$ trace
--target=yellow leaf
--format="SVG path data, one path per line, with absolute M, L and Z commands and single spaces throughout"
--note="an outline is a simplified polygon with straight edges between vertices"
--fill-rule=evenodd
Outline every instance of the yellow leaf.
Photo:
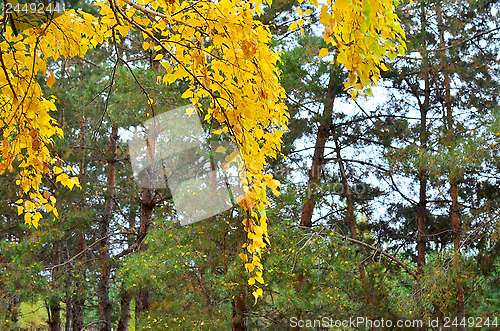
M 328 55 L 329 53 L 328 49 L 326 48 L 322 48 L 319 53 L 318 57 L 320 58 Z
M 251 263 L 247 263 L 246 262 L 245 267 L 248 272 L 252 272 L 254 270 L 255 266 Z
M 32 220 L 32 222 L 31 222 L 35 228 L 37 228 L 39 223 L 39 221 L 42 217 L 41 213 L 37 211 L 37 212 L 34 213 Z
M 218 34 L 217 34 L 213 36 L 212 40 L 214 45 L 216 46 L 220 46 L 222 45 L 224 41 L 222 36 Z
M 142 46 L 142 47 L 144 50 L 153 49 L 154 47 L 154 43 L 152 42 L 144 42 Z
M 29 212 L 25 213 L 24 216 L 25 224 L 31 224 L 31 222 L 32 214 Z
M 226 151 L 227 149 L 225 147 L 221 146 L 219 146 L 216 150 L 215 152 L 220 153 L 222 153 Z
M 49 88 L 53 88 L 51 87 L 53 86 L 55 82 L 55 78 L 54 74 L 52 70 L 50 70 L 50 73 L 48 78 L 47 79 L 47 84 Z
M 130 27 L 127 25 L 119 25 L 121 26 L 117 26 L 116 28 L 123 37 L 127 36 L 130 30 Z
M 261 288 L 257 288 L 252 294 L 255 298 L 255 304 L 257 301 L 258 297 L 262 296 L 263 294 L 263 292 Z

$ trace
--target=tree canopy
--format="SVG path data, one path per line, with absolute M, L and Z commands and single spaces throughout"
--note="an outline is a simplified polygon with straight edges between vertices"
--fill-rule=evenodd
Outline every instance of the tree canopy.
M 260 1 L 143 1 L 119 0 L 92 4 L 98 8 L 95 13 L 71 9 L 58 14 L 47 6 L 43 15 L 49 15 L 44 23 L 19 30 L 3 15 L 4 29 L 0 45 L 2 93 L 1 118 L 3 122 L 2 158 L 0 168 L 2 172 L 15 167 L 20 169 L 16 179 L 21 197 L 18 201 L 18 213 L 23 215 L 25 222 L 36 227 L 42 218 L 42 212 L 49 212 L 58 217 L 55 197 L 45 188 L 44 177 L 71 189 L 80 184 L 71 167 L 65 167 L 62 159 L 51 151 L 54 138 L 63 136 L 63 131 L 51 114 L 56 111 L 55 98 L 43 94 L 38 77 L 45 77 L 45 84 L 51 88 L 66 69 L 49 69 L 54 61 L 85 57 L 95 47 L 105 44 L 115 48 L 116 64 L 122 63 L 130 68 L 129 60 L 119 49 L 127 46 L 126 37 L 133 32 L 142 39 L 142 49 L 151 53 L 152 61 L 157 61 L 162 69 L 156 81 L 169 85 L 179 80 L 187 82 L 187 88 L 181 95 L 202 110 L 205 122 L 216 123 L 212 134 L 227 135 L 240 147 L 246 178 L 242 180 L 246 195 L 240 202 L 247 214 L 243 221 L 249 240 L 245 245 L 247 252 L 240 254 L 253 278 L 262 283 L 262 266 L 259 253 L 266 245 L 267 228 L 265 208 L 269 203 L 266 197 L 266 186 L 274 190 L 280 185 L 270 174 L 264 174 L 263 169 L 269 157 L 276 157 L 281 148 L 282 136 L 289 118 L 284 101 L 285 93 L 279 82 L 278 53 L 270 47 L 272 36 L 268 28 L 257 20 L 265 5 Z M 337 62 L 345 66 L 350 72 L 346 87 L 354 98 L 359 93 L 370 93 L 369 87 L 377 84 L 381 69 L 386 69 L 384 61 L 404 52 L 404 33 L 400 27 L 393 1 L 336 1 L 321 5 L 320 23 L 324 26 L 323 38 L 334 54 Z M 290 29 L 300 28 L 305 22 L 302 18 L 291 24 Z M 319 53 L 320 57 L 326 56 L 330 51 L 325 46 Z M 262 296 L 262 290 L 256 286 L 254 297 Z M 154 102 L 145 90 L 149 105 Z M 109 86 L 110 92 L 115 83 L 113 78 Z

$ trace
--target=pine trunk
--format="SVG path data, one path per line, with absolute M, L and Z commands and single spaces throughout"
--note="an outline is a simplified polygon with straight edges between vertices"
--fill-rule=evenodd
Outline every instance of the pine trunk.
M 451 203 L 450 210 L 452 225 L 453 241 L 455 258 L 458 262 L 461 258 L 460 246 L 461 234 L 461 225 L 458 207 L 458 182 L 457 175 L 453 174 L 453 165 L 450 165 L 449 174 Z M 453 117 L 453 110 L 451 98 L 451 94 L 450 77 L 448 71 L 448 65 L 444 62 L 446 58 L 446 51 L 442 51 L 442 67 L 444 79 L 445 103 L 445 108 L 446 132 L 450 155 L 452 155 L 455 145 L 455 139 Z M 459 324 L 457 327 L 457 331 L 465 331 L 465 327 L 459 323 L 465 320 L 465 298 L 463 285 L 462 281 L 457 281 L 457 296 L 456 300 L 457 304 L 457 316 Z M 441 2 L 438 0 L 436 4 L 436 14 L 439 32 L 440 48 L 445 50 L 444 27 L 443 16 Z
M 121 298 L 120 301 L 120 319 L 118 324 L 117 331 L 127 331 L 129 330 L 131 314 L 131 302 L 133 297 L 131 293 L 125 289 L 123 287 L 120 293 Z
M 458 186 L 456 180 L 451 180 L 450 187 L 450 191 L 452 200 L 451 207 L 451 212 L 453 235 L 454 253 L 456 259 L 461 259 L 460 245 L 461 237 L 461 224 L 459 215 L 458 204 Z M 465 320 L 466 315 L 465 310 L 465 296 L 463 284 L 460 280 L 457 284 L 457 316 L 459 323 Z M 459 325 L 456 330 L 465 331 L 465 327 L 463 325 Z
M 72 302 L 72 331 L 81 331 L 83 327 L 83 313 L 84 309 L 85 299 L 81 298 L 77 298 L 79 299 L 74 299 Z
M 7 315 L 8 319 L 14 323 L 18 324 L 18 318 L 19 314 L 18 314 L 20 303 L 20 299 L 16 296 L 14 295 L 9 297 L 9 304 L 7 310 Z
M 72 331 L 80 331 L 83 327 L 83 315 L 85 302 L 85 298 L 83 297 L 83 293 L 76 293 L 71 300 L 71 323 Z M 81 158 L 79 162 L 79 179 L 80 185 L 84 186 L 85 164 L 85 119 L 82 114 L 79 125 L 80 130 L 79 134 L 80 146 L 79 146 Z M 78 254 L 82 254 L 85 249 L 85 237 L 84 230 L 78 227 Z M 80 288 L 82 282 L 85 278 L 85 268 L 76 268 L 76 272 L 80 272 L 79 276 L 76 280 L 75 288 Z M 84 210 L 86 204 L 85 201 L 85 197 L 82 197 L 77 206 L 77 210 L 80 211 Z M 80 256 L 79 259 L 84 260 L 84 256 Z
M 354 205 L 347 180 L 347 176 L 345 170 L 344 165 L 341 154 L 341 148 L 339 143 L 337 139 L 335 139 L 335 149 L 338 162 L 339 166 L 339 170 L 344 193 L 345 193 L 347 206 L 347 217 L 349 222 L 351 234 L 351 238 L 358 241 L 357 231 L 357 227 L 355 215 L 354 210 Z M 375 316 L 376 311 L 375 310 L 376 298 L 374 293 L 370 288 L 363 263 L 360 263 L 359 266 L 360 278 L 364 289 L 366 293 L 366 303 L 370 310 L 368 314 L 371 317 Z M 374 330 L 377 328 L 373 327 L 369 330 Z
M 233 322 L 233 331 L 246 331 L 247 329 L 246 305 L 244 298 L 244 297 L 241 293 L 240 295 L 235 297 L 232 301 L 232 306 L 233 312 L 232 316 Z
M 332 73 L 331 73 L 325 101 L 323 116 L 317 133 L 311 169 L 310 169 L 307 189 L 306 200 L 302 210 L 300 226 L 310 228 L 312 227 L 312 218 L 316 202 L 315 198 L 315 194 L 320 185 L 320 177 L 325 164 L 324 152 L 326 143 L 330 137 L 334 97 L 333 92 L 335 81 Z
M 124 284 L 122 283 L 120 294 L 120 319 L 118 325 L 117 331 L 127 331 L 129 330 L 131 315 L 131 303 L 133 298 L 133 294 L 131 292 L 124 288 Z M 129 229 L 131 232 L 135 230 L 136 226 L 136 212 L 133 207 L 129 212 Z M 135 239 L 133 234 L 129 234 L 127 240 L 128 244 L 128 248 L 131 248 L 134 243 Z
M 60 331 L 60 304 L 58 296 L 56 295 L 49 300 L 49 308 L 48 306 L 49 314 L 49 318 L 48 323 L 50 331 Z M 59 273 L 59 267 L 56 266 L 60 264 L 60 244 L 57 240 L 53 245 L 53 263 L 54 267 L 52 271 L 52 288 L 55 292 L 59 287 L 57 281 Z
M 116 160 L 118 133 L 118 126 L 113 124 L 111 129 L 110 142 L 108 150 L 108 163 L 107 186 L 104 211 L 99 226 L 99 234 L 100 238 L 99 247 L 99 258 L 101 266 L 101 273 L 98 288 L 99 313 L 101 321 L 101 331 L 111 331 L 111 321 L 112 305 L 109 299 L 110 264 L 109 257 L 109 228 L 113 215 L 113 205 L 116 176 Z
M 150 182 L 146 182 L 142 190 L 140 202 L 140 221 L 137 241 L 139 246 L 139 251 L 143 251 L 147 249 L 147 245 L 143 242 L 148 232 L 155 206 L 154 197 L 155 191 Z M 136 294 L 135 317 L 137 326 L 142 311 L 149 309 L 149 291 L 144 288 L 139 288 Z M 154 158 L 156 151 L 156 137 L 150 136 L 148 134 L 147 145 L 147 157 L 150 161 L 152 165 Z M 146 176 L 146 180 L 154 177 Z
M 420 169 L 418 174 L 419 186 L 419 197 L 417 221 L 417 274 L 422 275 L 424 266 L 426 261 L 426 253 L 427 235 L 426 231 L 427 197 L 427 171 L 424 169 Z M 419 138 L 420 142 L 420 148 L 424 151 L 427 147 L 427 114 L 429 109 L 430 99 L 430 80 L 428 59 L 425 56 L 423 60 L 424 96 L 424 100 L 422 104 L 420 104 L 420 134 Z M 422 6 L 420 18 L 421 20 L 422 44 L 424 51 L 426 47 L 426 18 L 425 7 Z M 419 99 L 419 95 L 414 96 Z
M 57 302 L 54 302 L 50 304 L 49 309 L 49 319 L 48 323 L 49 327 L 49 331 L 60 331 L 60 312 L 61 308 L 60 307 L 58 299 Z

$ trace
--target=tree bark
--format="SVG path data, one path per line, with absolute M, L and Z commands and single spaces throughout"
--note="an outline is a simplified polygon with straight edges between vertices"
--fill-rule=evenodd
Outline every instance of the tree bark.
M 426 255 L 427 235 L 426 230 L 427 224 L 426 220 L 427 214 L 427 182 L 428 178 L 426 169 L 420 169 L 418 174 L 419 186 L 419 197 L 417 221 L 417 274 L 422 275 L 424 266 L 426 262 Z M 427 147 L 427 114 L 429 109 L 430 99 L 430 82 L 429 65 L 427 55 L 424 54 L 423 59 L 424 96 L 424 100 L 422 104 L 420 104 L 420 132 L 419 136 L 420 144 L 420 148 L 424 151 Z M 422 42 L 422 46 L 425 54 L 426 50 L 426 19 L 425 6 L 422 6 L 420 18 L 421 20 Z M 419 94 L 415 97 L 419 98 Z
M 17 296 L 13 295 L 9 297 L 9 304 L 7 310 L 7 315 L 11 322 L 18 324 L 18 313 L 20 302 L 19 298 Z
M 73 312 L 72 305 L 73 307 L 72 300 L 72 295 L 70 291 L 71 289 L 71 280 L 69 275 L 66 279 L 66 297 L 65 295 L 66 315 L 65 323 L 64 327 L 65 331 L 71 331 L 72 323 L 72 318 Z
M 323 116 L 317 133 L 311 169 L 310 169 L 307 189 L 306 200 L 302 210 L 300 226 L 309 228 L 312 227 L 312 218 L 316 202 L 315 195 L 320 185 L 320 177 L 325 164 L 324 152 L 326 143 L 330 136 L 330 129 L 332 122 L 332 117 L 334 97 L 333 93 L 334 85 L 336 81 L 333 77 L 334 73 L 330 73 L 330 78 L 325 101 Z
M 131 304 L 133 297 L 132 293 L 124 287 L 124 284 L 122 284 L 120 295 L 121 296 L 120 303 L 120 319 L 118 325 L 117 331 L 127 331 L 129 330 L 131 314 Z M 136 229 L 136 211 L 134 207 L 130 208 L 128 219 L 129 217 L 129 231 L 132 232 Z M 129 249 L 134 243 L 135 239 L 133 235 L 129 233 L 127 241 Z
M 83 327 L 83 314 L 85 302 L 85 298 L 83 293 L 75 293 L 71 301 L 71 321 L 72 331 L 80 331 Z M 85 119 L 82 114 L 79 125 L 80 130 L 79 134 L 80 144 L 79 148 L 81 157 L 79 163 L 79 181 L 82 186 L 84 185 L 85 167 Z M 78 254 L 81 254 L 85 249 L 85 236 L 84 229 L 78 228 Z M 81 286 L 81 282 L 85 279 L 85 268 L 76 268 L 77 271 L 82 273 L 75 283 L 75 288 L 79 288 Z M 86 204 L 85 197 L 82 197 L 77 206 L 77 210 L 80 211 L 84 210 Z M 84 255 L 79 258 L 84 260 Z
M 60 300 L 57 294 L 49 298 L 48 307 L 48 319 L 49 331 L 60 331 Z M 61 244 L 57 239 L 53 244 L 52 262 L 53 266 L 58 266 L 61 262 Z M 51 286 L 53 291 L 57 291 L 59 288 L 58 280 L 60 275 L 60 267 L 54 267 L 51 272 L 51 276 L 52 282 Z M 65 124 L 64 108 L 60 111 L 59 122 L 63 131 Z M 55 186 L 58 191 L 61 187 L 61 183 L 56 183 Z M 62 163 L 59 159 L 56 164 L 60 167 L 62 167 Z M 60 230 L 60 226 L 57 222 L 56 225 L 57 229 Z
M 354 210 L 354 205 L 347 180 L 347 176 L 345 171 L 344 164 L 342 158 L 340 145 L 337 139 L 335 139 L 335 147 L 336 155 L 338 160 L 339 168 L 340 175 L 343 188 L 346 198 L 347 208 L 347 217 L 349 222 L 351 234 L 352 239 L 358 240 L 357 231 L 357 227 L 355 215 Z M 359 266 L 360 278 L 364 289 L 366 293 L 366 303 L 370 310 L 369 315 L 373 317 L 376 313 L 375 308 L 375 303 L 376 299 L 375 295 L 369 286 L 363 262 Z M 370 330 L 376 329 L 374 326 Z
M 85 300 L 84 298 L 77 298 L 72 300 L 72 331 L 78 331 L 82 330 L 83 326 L 83 315 Z
M 138 235 L 137 239 L 139 252 L 147 249 L 147 245 L 143 242 L 148 232 L 155 206 L 154 198 L 155 189 L 150 187 L 150 183 L 145 183 L 146 185 L 142 189 L 140 204 L 140 221 Z M 149 291 L 143 288 L 138 288 L 136 295 L 135 316 L 136 322 L 137 326 L 141 313 L 149 308 Z M 156 150 L 156 137 L 149 136 L 148 132 L 147 147 L 147 156 L 151 163 L 154 162 L 154 157 Z M 146 176 L 146 180 L 151 177 Z
M 417 274 L 422 276 L 423 272 L 423 268 L 426 262 L 426 252 L 427 236 L 426 231 L 427 199 L 427 175 L 425 170 L 419 170 L 419 201 L 418 205 L 417 228 Z
M 446 57 L 444 34 L 444 27 L 441 2 L 438 0 L 436 4 L 436 14 L 439 33 L 440 48 L 443 49 L 442 54 L 442 69 L 444 78 L 445 100 L 445 118 L 446 122 L 445 126 L 450 155 L 453 155 L 453 151 L 455 146 L 454 140 L 455 140 L 451 94 L 450 77 L 448 71 L 448 65 L 444 62 Z M 451 202 L 450 211 L 452 223 L 453 242 L 455 258 L 458 262 L 461 258 L 460 245 L 462 228 L 459 214 L 458 195 L 458 175 L 453 174 L 453 165 L 450 165 L 449 173 L 450 190 Z M 465 331 L 465 326 L 459 324 L 465 319 L 465 297 L 463 283 L 460 279 L 457 283 L 457 313 L 456 313 L 459 323 L 457 327 L 457 331 Z
M 142 195 L 140 210 L 140 216 L 139 239 L 139 250 L 143 251 L 147 249 L 147 245 L 143 241 L 147 234 L 151 219 L 154 209 L 153 198 L 154 200 L 154 189 L 150 188 L 143 188 Z M 139 288 L 137 292 L 135 309 L 136 315 L 136 319 L 138 318 L 140 313 L 148 309 L 149 309 L 149 291 L 143 288 Z
M 334 70 L 330 71 L 330 75 L 324 106 L 323 115 L 320 121 L 320 125 L 317 132 L 315 145 L 311 169 L 310 167 L 306 196 L 306 200 L 302 210 L 300 226 L 304 228 L 312 228 L 313 225 L 312 218 L 316 202 L 315 196 L 321 184 L 321 174 L 326 162 L 324 155 L 326 143 L 330 137 L 331 133 L 332 118 L 334 98 L 334 85 L 339 81 L 334 77 L 335 73 Z M 305 281 L 304 275 L 298 274 L 297 291 L 300 292 Z M 300 309 L 295 313 L 295 317 L 300 318 L 301 313 Z M 298 328 L 289 327 L 288 330 L 295 330 Z
M 458 185 L 456 180 L 452 179 L 450 182 L 450 192 L 452 201 L 450 211 L 452 220 L 453 240 L 455 259 L 460 260 L 461 258 L 460 246 L 462 227 L 461 229 L 461 225 L 458 207 Z M 466 316 L 465 309 L 465 295 L 464 290 L 463 283 L 460 279 L 457 283 L 457 317 L 459 322 L 464 321 Z M 465 331 L 465 326 L 459 325 L 456 330 L 461 330 Z
M 131 314 L 131 308 L 132 294 L 128 291 L 126 289 L 122 288 L 120 295 L 121 296 L 120 303 L 120 319 L 118 324 L 117 331 L 127 331 L 129 330 Z
M 232 313 L 233 325 L 233 331 L 246 331 L 247 329 L 246 305 L 243 294 L 239 294 L 241 295 L 235 297 L 232 301 L 233 315 Z
M 99 313 L 101 321 L 100 331 L 111 331 L 111 321 L 112 305 L 109 299 L 109 285 L 110 273 L 109 248 L 109 227 L 113 217 L 113 210 L 116 175 L 116 158 L 118 134 L 118 126 L 113 123 L 111 130 L 110 141 L 108 149 L 108 162 L 107 185 L 105 201 L 105 206 L 103 214 L 99 223 L 99 234 L 100 238 L 99 247 L 99 258 L 101 266 L 101 273 L 98 288 Z
M 60 310 L 61 310 L 60 306 L 59 297 L 56 295 L 49 299 L 49 305 L 48 309 L 49 313 L 48 316 L 49 318 L 48 323 L 50 331 L 60 331 Z M 53 266 L 60 264 L 60 244 L 57 240 L 53 245 Z M 52 269 L 52 288 L 57 291 L 59 287 L 57 283 L 59 272 L 59 267 L 57 267 Z
M 59 299 L 55 297 L 50 300 L 49 305 L 49 319 L 48 321 L 49 331 L 59 331 L 60 329 L 60 309 L 61 311 L 59 300 Z

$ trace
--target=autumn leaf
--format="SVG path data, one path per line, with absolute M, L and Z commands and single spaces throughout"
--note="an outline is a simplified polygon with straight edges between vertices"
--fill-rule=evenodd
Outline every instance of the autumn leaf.
M 322 48 L 319 53 L 318 57 L 320 58 L 328 55 L 329 53 L 328 49 L 326 48 Z
M 49 88 L 53 88 L 51 87 L 53 86 L 55 82 L 55 78 L 54 74 L 52 70 L 50 70 L 50 73 L 48 78 L 47 79 L 47 84 Z

